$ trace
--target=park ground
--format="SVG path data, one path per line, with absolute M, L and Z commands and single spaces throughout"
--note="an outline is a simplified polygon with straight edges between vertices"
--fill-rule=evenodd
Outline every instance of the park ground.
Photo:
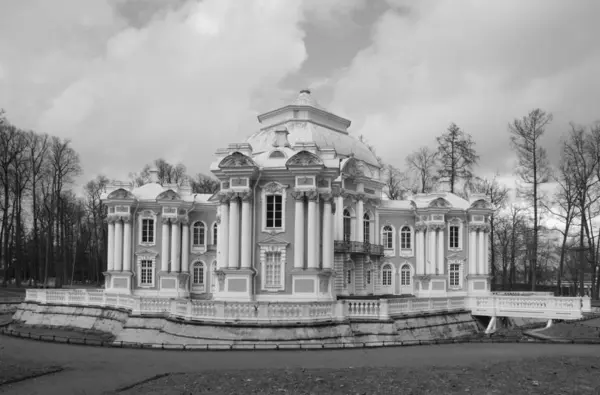
M 541 394 L 600 394 L 600 345 L 572 344 L 546 344 L 531 342 L 509 343 L 475 343 L 345 350 L 309 351 L 172 351 L 108 348 L 60 344 L 0 336 L 0 394 L 248 394 Z M 560 339 L 599 337 L 600 318 L 572 324 L 560 324 L 535 333 Z

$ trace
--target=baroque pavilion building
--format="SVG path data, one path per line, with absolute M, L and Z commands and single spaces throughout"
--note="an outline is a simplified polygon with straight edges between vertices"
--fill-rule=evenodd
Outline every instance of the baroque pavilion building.
M 308 90 L 303 90 L 293 103 L 258 116 L 259 130 L 242 143 L 231 144 L 217 151 L 210 170 L 220 180 L 221 190 L 215 195 L 194 194 L 187 183 L 180 185 L 158 184 L 157 170 L 152 170 L 150 183 L 134 188 L 130 183 L 116 182 L 108 186 L 102 199 L 108 208 L 108 251 L 105 289 L 110 292 L 170 298 L 184 297 L 244 301 L 311 301 L 336 299 L 340 295 L 413 295 L 420 297 L 464 296 L 489 293 L 488 242 L 491 205 L 484 195 L 472 195 L 468 201 L 450 193 L 417 194 L 408 200 L 383 200 L 384 179 L 377 159 L 367 146 L 347 133 L 351 122 L 320 108 Z

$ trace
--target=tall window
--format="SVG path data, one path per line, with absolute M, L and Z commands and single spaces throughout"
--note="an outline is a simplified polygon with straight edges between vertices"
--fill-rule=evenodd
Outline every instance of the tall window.
M 154 243 L 154 219 L 143 219 L 142 222 L 142 243 Z
M 269 252 L 266 254 L 265 281 L 265 288 L 277 288 L 281 287 L 281 252 Z
M 365 213 L 363 217 L 363 239 L 364 243 L 370 243 L 371 238 L 370 237 L 370 230 L 371 228 L 370 217 L 368 213 Z
M 193 266 L 193 284 L 196 285 L 204 285 L 205 280 L 203 279 L 205 278 L 204 273 L 204 264 L 201 262 L 195 262 Z
M 409 265 L 406 264 L 402 266 L 401 271 L 401 285 L 403 286 L 407 286 L 411 284 L 411 270 Z
M 450 264 L 449 267 L 449 283 L 450 287 L 460 287 L 460 264 Z
M 351 270 L 347 270 L 347 284 L 351 284 L 352 282 L 352 272 Z
M 388 264 L 383 267 L 382 274 L 382 285 L 385 286 L 391 286 L 392 284 L 392 269 L 391 265 Z
M 148 286 L 153 284 L 153 273 L 154 269 L 152 260 L 143 260 L 141 261 L 140 270 L 140 284 Z
M 387 225 L 383 227 L 383 239 L 382 237 L 383 244 L 385 249 L 393 249 L 393 230 L 391 226 Z
M 401 228 L 400 237 L 401 249 L 411 249 L 411 231 L 409 227 L 405 226 Z
M 218 227 L 217 223 L 214 223 L 213 228 L 213 240 L 212 244 L 216 246 L 217 245 L 218 237 Z
M 449 228 L 449 233 L 450 231 L 449 238 L 450 236 L 449 243 L 449 247 L 452 248 L 459 248 L 459 231 L 460 227 L 456 225 L 451 225 Z
M 343 215 L 343 222 L 344 240 L 349 241 L 351 237 L 351 216 L 349 210 L 345 209 L 344 208 Z
M 369 285 L 371 284 L 371 272 L 372 274 L 371 270 L 367 270 L 366 273 L 366 284 Z
M 266 228 L 272 228 L 270 229 L 278 228 L 282 228 L 283 208 L 283 197 L 280 195 L 266 195 Z
M 195 222 L 193 226 L 193 237 L 192 244 L 194 247 L 201 246 L 205 245 L 206 235 L 206 230 L 205 225 L 201 222 Z

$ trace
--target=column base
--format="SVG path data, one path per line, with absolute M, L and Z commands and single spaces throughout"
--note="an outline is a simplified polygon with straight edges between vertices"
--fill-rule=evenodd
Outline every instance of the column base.
M 256 273 L 254 269 L 250 268 L 223 268 L 216 271 L 218 281 L 218 285 L 217 289 L 213 295 L 214 300 L 247 301 L 252 301 L 254 297 L 253 288 L 253 280 Z
M 415 278 L 415 292 L 416 296 L 420 298 L 443 297 L 447 295 L 447 275 L 416 275 Z
M 468 287 L 467 289 L 469 294 L 484 294 L 490 292 L 490 275 L 483 275 L 471 274 L 467 276 L 467 283 Z
M 187 272 L 176 273 L 176 272 L 162 272 L 158 272 L 158 283 L 159 295 L 162 297 L 184 298 L 189 297 L 189 280 L 190 274 Z
M 317 269 L 312 268 L 308 269 L 295 269 L 291 272 L 292 282 L 292 293 L 295 299 L 300 300 L 330 301 L 334 299 L 332 291 L 333 285 L 333 279 L 335 275 L 334 271 L 329 269 Z
M 105 277 L 105 290 L 111 293 L 128 294 L 128 295 L 132 293 L 132 282 L 133 272 L 129 271 L 108 271 L 102 273 Z

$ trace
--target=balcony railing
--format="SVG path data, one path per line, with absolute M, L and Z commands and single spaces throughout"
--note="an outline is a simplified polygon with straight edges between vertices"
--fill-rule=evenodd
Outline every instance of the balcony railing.
M 383 256 L 384 249 L 382 245 L 368 243 L 364 242 L 353 241 L 339 240 L 335 240 L 334 243 L 334 251 L 336 252 L 355 253 L 368 255 Z

